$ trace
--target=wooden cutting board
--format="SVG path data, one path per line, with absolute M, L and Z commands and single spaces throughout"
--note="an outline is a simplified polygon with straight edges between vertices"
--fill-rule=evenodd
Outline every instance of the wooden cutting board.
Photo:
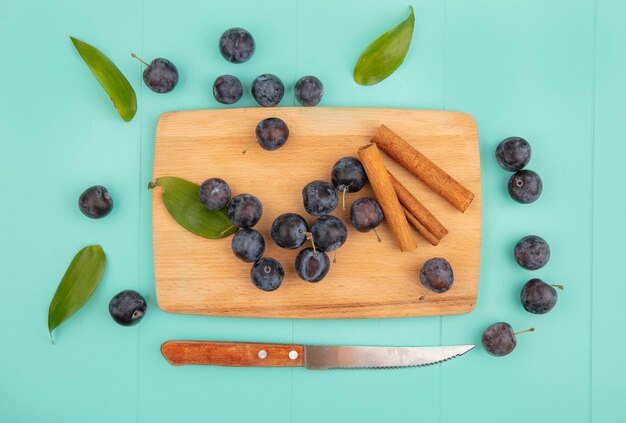
M 481 230 L 481 186 L 477 126 L 470 115 L 459 112 L 363 108 L 282 107 L 174 112 L 161 115 L 157 125 L 154 161 L 154 177 L 175 176 L 199 183 L 211 177 L 220 177 L 228 182 L 234 194 L 252 193 L 263 202 L 263 215 L 256 228 L 266 239 L 266 256 L 278 259 L 286 270 L 283 285 L 274 292 L 259 291 L 250 281 L 250 264 L 239 261 L 231 252 L 231 239 L 209 240 L 187 232 L 172 219 L 163 205 L 160 187 L 153 191 L 153 233 L 156 288 L 158 305 L 167 312 L 227 316 L 290 318 L 370 318 L 456 314 L 469 312 L 475 307 L 478 288 Z M 418 248 L 411 252 L 401 252 L 386 223 L 379 226 L 380 244 L 373 233 L 358 233 L 349 225 L 349 207 L 355 198 L 373 195 L 368 185 L 360 192 L 348 195 L 344 212 L 340 206 L 332 214 L 343 219 L 348 225 L 347 243 L 340 249 L 327 277 L 316 285 L 299 279 L 293 267 L 297 251 L 280 249 L 270 238 L 269 229 L 275 217 L 286 212 L 300 213 L 310 224 L 315 219 L 304 211 L 301 192 L 305 184 L 316 179 L 330 180 L 330 171 L 336 161 L 345 156 L 357 156 L 358 147 L 368 143 L 380 124 L 384 124 L 414 146 L 475 194 L 474 200 L 465 213 L 461 213 L 386 156 L 384 158 L 389 169 L 450 231 L 435 248 L 416 233 Z M 425 290 L 419 282 L 419 270 L 426 260 L 436 256 L 448 258 L 453 268 L 455 277 L 453 287 L 444 294 L 432 293 L 420 301 Z M 255 127 L 260 120 L 271 116 L 281 117 L 290 127 L 290 138 L 281 149 L 272 152 L 261 149 L 255 138 Z

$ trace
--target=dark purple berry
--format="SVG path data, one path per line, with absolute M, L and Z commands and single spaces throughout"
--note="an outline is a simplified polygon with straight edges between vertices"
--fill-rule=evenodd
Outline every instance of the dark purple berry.
M 102 186 L 98 185 L 97 186 L 93 186 L 84 191 L 80 196 L 78 202 L 79 208 L 84 215 L 94 219 L 98 219 L 106 216 L 111 212 L 113 205 L 113 201 L 106 188 Z
M 272 258 L 262 258 L 253 263 L 250 274 L 252 282 L 256 287 L 264 291 L 273 291 L 281 286 L 284 276 L 284 270 L 280 262 Z
M 375 199 L 366 197 L 363 197 L 353 201 L 350 212 L 350 217 L 352 225 L 358 232 L 368 232 L 376 228 L 383 221 L 384 217 L 383 211 Z
M 521 170 L 512 175 L 508 184 L 508 190 L 511 197 L 517 202 L 525 204 L 531 203 L 537 200 L 542 193 L 543 185 L 540 176 L 534 171 L 524 169 L 526 170 Z
M 237 102 L 242 97 L 243 91 L 242 85 L 239 79 L 231 75 L 222 75 L 216 79 L 213 85 L 213 95 L 218 102 L 224 104 L 232 104 Z
M 546 241 L 541 237 L 534 235 L 530 235 L 521 239 L 516 245 L 514 249 L 514 256 L 518 264 L 522 267 L 528 270 L 536 270 L 545 266 L 549 260 L 550 256 L 550 249 Z
M 340 191 L 351 192 L 357 192 L 362 189 L 367 179 L 364 169 L 360 161 L 353 157 L 344 157 L 335 163 L 331 172 L 331 180 L 336 189 Z
M 245 62 L 251 58 L 255 51 L 255 43 L 251 34 L 243 28 L 235 27 L 225 31 L 220 38 L 219 43 L 219 49 L 224 59 L 232 63 L 241 63 Z
M 486 351 L 492 355 L 497 356 L 504 356 L 512 352 L 516 346 L 516 337 L 511 326 L 507 323 L 503 322 L 499 322 L 491 325 L 483 332 L 482 339 L 482 344 Z
M 308 282 L 319 282 L 326 276 L 330 268 L 330 259 L 325 252 L 311 248 L 305 248 L 298 253 L 295 263 L 296 272 L 300 278 Z
M 234 235 L 231 244 L 232 251 L 236 257 L 245 262 L 254 262 L 262 257 L 265 249 L 265 242 L 263 236 L 257 231 L 253 229 L 242 229 Z
M 277 76 L 270 74 L 264 74 L 257 77 L 252 84 L 252 95 L 259 105 L 266 107 L 276 106 L 281 100 L 284 94 L 284 86 L 281 80 Z
M 179 76 L 176 66 L 168 60 L 163 58 L 156 58 L 143 70 L 143 81 L 148 88 L 157 93 L 167 93 L 172 91 L 176 86 L 178 82 Z
M 303 188 L 302 195 L 305 210 L 310 214 L 316 216 L 321 216 L 329 213 L 336 209 L 338 202 L 338 196 L 336 190 L 332 184 L 321 180 L 317 180 L 309 183 Z
M 294 89 L 296 98 L 299 103 L 304 106 L 316 106 L 321 100 L 323 95 L 324 89 L 322 82 L 314 76 L 304 76 L 297 81 Z
M 442 258 L 431 258 L 425 262 L 420 271 L 420 282 L 428 289 L 437 293 L 442 293 L 447 291 L 451 288 L 454 279 L 452 267 L 446 259 Z
M 531 146 L 525 139 L 518 137 L 509 137 L 500 142 L 496 149 L 496 157 L 501 167 L 507 171 L 516 172 L 522 170 L 529 162 L 531 158 Z
M 286 142 L 289 136 L 289 129 L 286 123 L 282 120 L 276 117 L 271 117 L 263 120 L 256 125 L 256 137 L 261 147 L 266 150 L 273 151 L 283 146 Z
M 147 307 L 145 299 L 141 294 L 133 290 L 124 290 L 113 297 L 109 304 L 109 312 L 113 319 L 119 324 L 125 326 L 131 326 L 137 324 L 142 319 L 145 314 Z
M 202 203 L 210 210 L 217 210 L 226 207 L 231 197 L 231 191 L 229 185 L 223 180 L 219 178 L 210 178 L 202 183 L 199 189 L 199 196 Z
M 347 229 L 344 223 L 336 217 L 329 215 L 323 215 L 314 221 L 311 227 L 311 233 L 315 247 L 320 250 L 325 251 L 332 251 L 341 247 L 345 242 L 347 238 Z
M 272 224 L 270 235 L 279 247 L 287 249 L 296 249 L 303 245 L 307 239 L 309 232 L 309 228 L 307 222 L 300 215 L 293 213 L 286 213 L 277 217 Z
M 534 314 L 544 314 L 553 309 L 557 302 L 558 298 L 558 294 L 555 288 L 539 279 L 534 278 L 528 281 L 523 287 L 520 293 L 520 300 L 525 310 Z
M 258 198 L 250 194 L 241 194 L 232 198 L 227 209 L 228 216 L 232 223 L 236 226 L 244 229 L 253 227 L 261 218 L 263 209 L 261 203 Z

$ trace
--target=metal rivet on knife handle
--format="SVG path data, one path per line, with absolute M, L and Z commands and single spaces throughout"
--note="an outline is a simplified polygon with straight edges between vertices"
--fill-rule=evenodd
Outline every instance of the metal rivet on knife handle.
M 288 355 L 291 360 L 294 360 L 298 358 L 298 352 L 294 350 L 291 350 Z
M 258 351 L 258 356 L 260 359 L 265 359 L 268 355 L 267 351 L 263 349 Z

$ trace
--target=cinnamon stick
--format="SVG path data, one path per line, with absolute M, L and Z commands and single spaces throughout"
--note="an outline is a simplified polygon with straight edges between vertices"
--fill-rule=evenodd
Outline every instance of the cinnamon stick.
M 377 131 L 372 141 L 382 150 L 405 168 L 416 176 L 461 212 L 464 212 L 473 200 L 474 194 L 467 189 L 425 156 L 384 125 L 381 125 Z
M 408 191 L 406 187 L 400 183 L 394 175 L 389 172 L 392 184 L 400 203 L 433 235 L 438 239 L 441 239 L 449 232 L 435 217 L 427 208 L 423 206 L 421 202 Z
M 428 241 L 434 246 L 439 244 L 440 240 L 427 229 L 413 214 L 404 207 L 403 206 L 403 210 L 408 222 Z
M 358 153 L 361 161 L 376 198 L 384 213 L 385 218 L 389 225 L 393 234 L 400 246 L 401 251 L 409 251 L 416 248 L 417 244 L 392 185 L 389 174 L 385 166 L 379 151 L 375 144 L 370 144 L 359 148 Z

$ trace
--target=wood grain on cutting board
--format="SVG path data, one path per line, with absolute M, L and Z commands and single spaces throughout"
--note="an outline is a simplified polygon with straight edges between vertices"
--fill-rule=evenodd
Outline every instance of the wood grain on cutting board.
M 286 107 L 175 112 L 163 114 L 158 121 L 155 144 L 154 177 L 175 176 L 199 183 L 211 177 L 220 177 L 230 184 L 233 194 L 251 193 L 263 202 L 263 216 L 255 228 L 264 235 L 266 243 L 265 256 L 279 260 L 285 269 L 285 279 L 278 291 L 262 292 L 250 283 L 250 264 L 239 261 L 231 252 L 230 239 L 208 240 L 187 232 L 172 219 L 163 205 L 159 188 L 153 193 L 153 233 L 156 287 L 159 306 L 168 312 L 229 316 L 293 318 L 359 318 L 457 314 L 471 311 L 476 304 L 479 270 L 481 231 L 481 186 L 477 128 L 474 119 L 468 114 L 456 112 L 365 108 L 290 108 Z M 301 191 L 305 184 L 315 179 L 330 180 L 331 166 L 343 156 L 356 156 L 359 147 L 368 143 L 380 124 L 386 125 L 475 194 L 474 200 L 465 213 L 461 213 L 388 157 L 384 156 L 387 167 L 450 231 L 435 248 L 416 233 L 418 249 L 401 253 L 386 223 L 379 226 L 380 244 L 373 233 L 358 233 L 349 224 L 349 208 L 355 198 L 373 195 L 369 187 L 347 196 L 345 212 L 339 206 L 332 214 L 343 219 L 349 228 L 347 243 L 340 249 L 327 277 L 317 284 L 305 283 L 295 274 L 294 263 L 297 251 L 280 249 L 270 240 L 269 229 L 274 218 L 285 212 L 300 213 L 310 224 L 315 220 L 303 210 Z M 455 280 L 452 289 L 444 294 L 431 294 L 419 301 L 425 290 L 419 282 L 419 269 L 430 257 L 446 257 L 454 268 Z M 281 117 L 290 127 L 289 141 L 280 149 L 272 152 L 263 150 L 256 143 L 254 132 L 257 122 L 269 116 Z

